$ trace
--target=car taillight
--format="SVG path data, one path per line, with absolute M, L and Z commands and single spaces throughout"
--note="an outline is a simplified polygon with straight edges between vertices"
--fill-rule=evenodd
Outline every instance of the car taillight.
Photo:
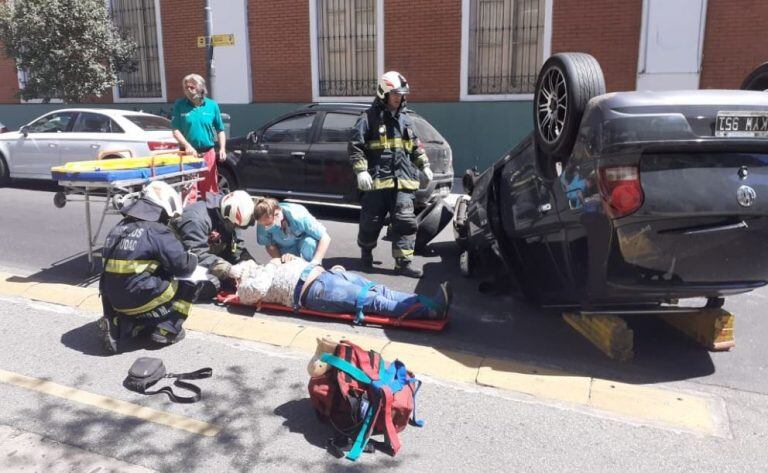
M 600 167 L 598 174 L 599 177 L 598 182 L 601 195 L 607 211 L 611 217 L 616 218 L 622 217 L 630 214 L 637 210 L 642 205 L 644 197 L 640 181 L 639 170 L 637 166 L 614 166 L 612 167 Z
M 178 143 L 176 142 L 151 141 L 150 141 L 149 140 L 148 145 L 150 151 L 169 150 L 178 150 Z

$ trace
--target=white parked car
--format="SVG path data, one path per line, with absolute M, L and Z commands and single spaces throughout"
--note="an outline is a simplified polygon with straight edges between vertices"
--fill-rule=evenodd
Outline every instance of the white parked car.
M 51 180 L 51 167 L 74 161 L 150 156 L 178 150 L 178 145 L 172 134 L 170 121 L 163 117 L 141 112 L 111 109 L 61 109 L 43 115 L 16 131 L 0 134 L 0 184 L 11 178 L 40 179 Z

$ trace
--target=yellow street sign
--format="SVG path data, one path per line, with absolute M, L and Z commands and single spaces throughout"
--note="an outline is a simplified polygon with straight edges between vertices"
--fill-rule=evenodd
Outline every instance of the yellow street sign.
M 197 47 L 200 48 L 206 47 L 207 45 L 211 45 L 215 47 L 220 46 L 231 46 L 235 44 L 234 34 L 221 34 L 217 35 L 213 35 L 209 37 L 203 36 L 197 36 Z

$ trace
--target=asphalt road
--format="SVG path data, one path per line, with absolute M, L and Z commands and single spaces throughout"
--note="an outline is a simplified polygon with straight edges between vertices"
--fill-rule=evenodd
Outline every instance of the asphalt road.
M 725 307 L 736 315 L 736 349 L 725 353 L 710 353 L 655 320 L 646 317 L 630 321 L 636 333 L 636 359 L 620 364 L 607 359 L 563 322 L 558 314 L 533 307 L 508 296 L 487 297 L 476 291 L 476 282 L 460 277 L 457 251 L 449 228 L 430 247 L 430 255 L 418 257 L 416 263 L 425 269 L 425 277 L 419 282 L 393 276 L 387 241 L 378 246 L 375 256 L 382 261 L 371 277 L 400 289 L 430 294 L 444 278 L 453 281 L 456 293 L 450 329 L 437 335 L 373 328 L 355 328 L 340 324 L 276 314 L 282 320 L 389 338 L 395 340 L 522 361 L 590 376 L 640 384 L 657 384 L 712 394 L 725 405 L 729 436 L 699 437 L 645 426 L 498 391 L 432 381 L 421 402 L 432 411 L 423 415 L 432 420 L 429 430 L 405 432 L 406 452 L 393 459 L 382 456 L 366 461 L 364 470 L 395 467 L 415 471 L 433 470 L 464 471 L 482 466 L 486 471 L 647 471 L 652 468 L 664 471 L 760 471 L 768 458 L 765 451 L 768 384 L 764 340 L 768 339 L 768 323 L 762 311 L 768 289 L 727 299 Z M 1 423 L 153 469 L 162 470 L 251 471 L 333 470 L 340 465 L 322 450 L 322 427 L 317 427 L 305 401 L 303 365 L 306 360 L 289 351 L 193 333 L 190 340 L 161 352 L 174 371 L 200 368 L 189 361 L 203 359 L 219 373 L 227 373 L 226 381 L 207 384 L 213 395 L 200 405 L 184 407 L 185 415 L 222 425 L 229 434 L 214 440 L 191 438 L 153 425 L 117 418 L 0 384 Z M 0 300 L 2 352 L 0 359 L 3 369 L 175 412 L 182 408 L 157 399 L 135 399 L 118 384 L 137 352 L 110 358 L 96 356 L 93 323 L 87 316 L 21 300 Z M 87 272 L 84 204 L 70 201 L 62 210 L 52 206 L 54 187 L 17 182 L 12 187 L 0 189 L 0 271 L 40 281 L 92 286 L 96 278 Z M 326 263 L 356 268 L 356 210 L 310 206 L 310 210 L 326 224 L 333 239 Z M 267 255 L 255 246 L 255 231 L 248 232 L 247 241 L 257 259 Z M 105 224 L 108 229 L 118 218 L 109 215 Z

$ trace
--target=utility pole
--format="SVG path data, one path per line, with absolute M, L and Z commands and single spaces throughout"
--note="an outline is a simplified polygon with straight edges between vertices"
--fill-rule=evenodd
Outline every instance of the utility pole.
M 206 39 L 206 68 L 208 96 L 213 98 L 215 77 L 215 67 L 213 53 L 212 35 L 213 25 L 211 0 L 205 0 L 204 6 L 205 20 L 204 34 Z

